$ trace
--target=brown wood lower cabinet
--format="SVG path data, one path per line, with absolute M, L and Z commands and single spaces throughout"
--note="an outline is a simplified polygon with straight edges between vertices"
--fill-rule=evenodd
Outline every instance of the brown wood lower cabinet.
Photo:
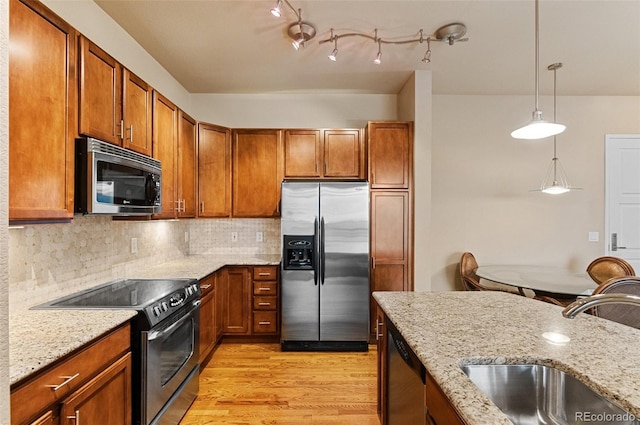
M 67 358 L 62 359 L 54 365 L 11 387 L 11 424 L 65 425 L 90 424 L 130 425 L 132 421 L 131 404 L 132 399 L 131 380 L 130 326 L 128 324 L 109 333 Z
M 227 266 L 219 273 L 219 277 L 216 283 L 216 297 L 221 300 L 218 308 L 222 317 L 222 335 L 227 336 L 279 336 L 279 306 L 278 297 L 279 291 L 278 266 Z
M 439 386 L 434 380 L 427 370 L 425 390 L 426 422 L 429 425 L 464 425 L 467 423 L 461 419 L 455 408 Z
M 218 294 L 216 286 L 219 272 L 215 272 L 199 281 L 201 292 L 200 317 L 200 346 L 199 361 L 201 365 L 200 371 L 202 372 L 203 366 L 219 340 L 220 335 L 219 328 L 222 324 L 218 319 Z

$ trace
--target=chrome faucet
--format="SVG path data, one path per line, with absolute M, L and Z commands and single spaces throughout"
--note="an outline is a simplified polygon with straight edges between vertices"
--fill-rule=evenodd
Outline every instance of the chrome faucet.
M 565 318 L 573 319 L 579 313 L 596 306 L 606 304 L 625 304 L 634 305 L 640 308 L 640 296 L 618 293 L 611 293 L 609 294 L 598 294 L 576 300 L 565 308 L 562 313 Z

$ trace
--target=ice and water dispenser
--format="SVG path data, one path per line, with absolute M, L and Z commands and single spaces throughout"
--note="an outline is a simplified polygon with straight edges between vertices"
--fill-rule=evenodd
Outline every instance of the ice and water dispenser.
M 307 236 L 293 235 L 283 235 L 284 261 L 284 270 L 310 270 L 314 269 L 314 236 L 312 235 Z

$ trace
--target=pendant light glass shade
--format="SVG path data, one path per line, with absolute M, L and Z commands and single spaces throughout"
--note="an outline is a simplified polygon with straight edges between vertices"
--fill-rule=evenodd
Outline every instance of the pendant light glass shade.
M 532 140 L 545 138 L 562 133 L 567 128 L 564 125 L 543 120 L 541 111 L 537 110 L 534 111 L 532 120 L 526 125 L 510 133 L 513 138 L 520 139 Z
M 562 133 L 566 128 L 564 125 L 553 122 L 548 122 L 542 119 L 542 113 L 539 107 L 539 74 L 538 70 L 539 66 L 539 0 L 535 0 L 535 107 L 532 119 L 528 124 L 511 132 L 512 137 L 518 139 L 525 139 L 529 140 L 542 139 Z

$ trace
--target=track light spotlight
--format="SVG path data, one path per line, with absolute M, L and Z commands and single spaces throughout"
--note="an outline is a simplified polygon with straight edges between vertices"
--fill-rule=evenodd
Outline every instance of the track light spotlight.
M 373 62 L 376 64 L 381 64 L 381 42 L 378 38 L 378 51 L 376 57 Z
M 337 47 L 337 42 L 338 38 L 336 37 L 335 36 L 334 43 L 334 48 L 332 52 L 328 57 L 330 60 L 335 62 L 337 59 L 338 50 Z
M 430 63 L 431 61 L 431 57 L 430 40 L 431 39 L 427 38 L 427 51 L 426 51 L 424 56 L 421 61 L 424 63 Z
M 278 18 L 282 16 L 281 9 L 282 4 L 282 0 L 278 0 L 276 5 L 275 7 L 271 9 L 271 14 L 276 17 L 278 17 Z

